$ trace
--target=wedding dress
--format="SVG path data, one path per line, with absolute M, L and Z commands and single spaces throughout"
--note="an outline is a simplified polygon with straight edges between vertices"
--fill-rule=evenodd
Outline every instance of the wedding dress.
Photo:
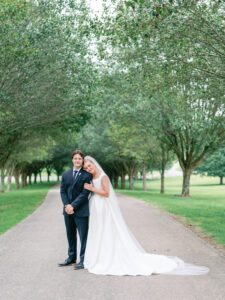
M 106 275 L 115 275 L 119 276 L 126 275 L 143 275 L 160 274 L 183 275 L 198 275 L 205 274 L 210 270 L 206 267 L 193 265 L 185 263 L 177 257 L 153 254 L 147 253 L 137 241 L 129 229 L 124 220 L 119 207 L 116 195 L 110 182 L 110 193 L 109 197 L 105 197 L 95 194 L 90 198 L 90 206 L 89 229 L 84 261 L 84 266 L 90 273 Z M 98 189 L 102 189 L 101 181 L 103 176 L 107 176 L 97 162 L 91 157 L 87 158 L 92 160 L 100 172 L 100 176 L 93 180 L 93 185 Z

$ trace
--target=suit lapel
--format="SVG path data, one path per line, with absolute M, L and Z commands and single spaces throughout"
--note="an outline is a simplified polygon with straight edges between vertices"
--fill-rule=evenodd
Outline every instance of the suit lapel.
M 73 188 L 72 186 L 73 189 L 79 180 L 83 172 L 83 169 L 80 169 L 79 173 L 77 175 L 75 180 L 73 184 Z
M 72 181 L 72 184 L 74 179 L 73 178 L 73 169 L 68 170 L 70 171 L 68 175 L 68 180 L 71 184 Z

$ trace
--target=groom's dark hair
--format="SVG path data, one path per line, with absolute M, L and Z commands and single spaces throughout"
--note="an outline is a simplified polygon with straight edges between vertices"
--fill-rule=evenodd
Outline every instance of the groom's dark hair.
M 74 155 L 79 154 L 84 160 L 84 153 L 80 150 L 77 150 L 73 151 L 73 152 L 71 156 L 72 156 L 72 160 L 74 156 Z

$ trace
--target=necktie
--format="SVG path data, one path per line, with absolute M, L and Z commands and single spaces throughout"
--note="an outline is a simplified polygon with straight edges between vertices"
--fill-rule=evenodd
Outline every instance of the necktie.
M 78 171 L 75 170 L 73 176 L 75 181 Z

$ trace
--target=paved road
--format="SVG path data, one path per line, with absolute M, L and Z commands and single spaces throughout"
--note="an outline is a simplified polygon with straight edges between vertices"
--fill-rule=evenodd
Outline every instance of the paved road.
M 120 205 L 126 221 L 135 235 L 146 250 L 153 253 L 179 256 L 187 262 L 210 267 L 210 273 L 202 276 L 175 276 L 167 275 L 139 276 L 135 277 L 129 276 L 118 277 L 114 276 L 105 276 L 90 274 L 87 270 L 75 271 L 72 267 L 58 268 L 57 263 L 62 261 L 66 257 L 67 247 L 63 217 L 61 213 L 62 207 L 57 186 L 49 192 L 45 202 L 30 216 L 0 237 L 0 300 L 67 300 L 71 299 L 82 300 L 147 300 L 193 300 L 208 299 L 225 300 L 225 258 L 210 246 L 196 236 L 189 230 L 166 214 L 154 208 L 143 202 L 124 196 L 119 196 Z

